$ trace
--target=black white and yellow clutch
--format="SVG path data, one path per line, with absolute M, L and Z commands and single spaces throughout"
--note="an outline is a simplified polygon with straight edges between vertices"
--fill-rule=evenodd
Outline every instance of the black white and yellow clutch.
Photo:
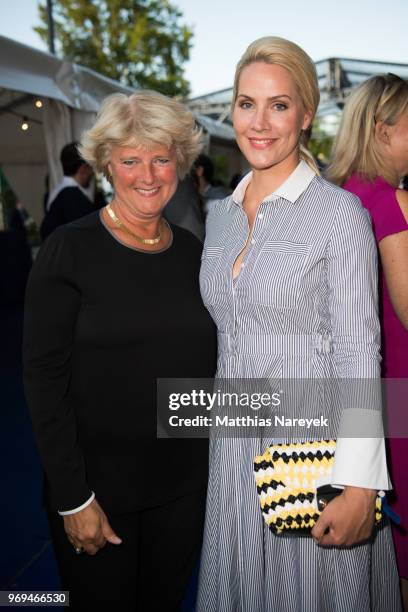
M 278 444 L 268 447 L 264 454 L 255 458 L 254 465 L 256 484 L 264 521 L 275 534 L 300 535 L 309 535 L 326 505 L 336 496 L 342 493 L 342 489 L 333 488 L 329 483 L 334 460 L 336 445 L 336 440 L 320 440 L 286 444 Z M 376 508 L 376 524 L 382 520 L 381 497 L 377 495 Z

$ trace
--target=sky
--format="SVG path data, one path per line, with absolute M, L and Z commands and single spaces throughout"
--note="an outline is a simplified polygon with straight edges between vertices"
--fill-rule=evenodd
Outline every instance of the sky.
M 297 42 L 315 61 L 332 57 L 344 57 L 408 63 L 408 0 L 320 0 L 201 0 L 170 0 L 183 11 L 183 21 L 193 29 L 194 36 L 190 59 L 186 66 L 186 77 L 190 81 L 192 97 L 230 87 L 232 83 L 235 66 L 245 49 L 253 40 L 265 35 L 277 35 Z M 32 28 L 39 23 L 37 5 L 39 0 L 0 0 L 0 34 L 46 51 L 46 47 Z

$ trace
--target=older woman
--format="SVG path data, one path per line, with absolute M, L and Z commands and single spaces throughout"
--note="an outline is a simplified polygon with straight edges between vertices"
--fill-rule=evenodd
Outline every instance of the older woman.
M 208 216 L 201 275 L 202 296 L 218 327 L 219 349 L 217 377 L 228 379 L 276 379 L 285 386 L 285 379 L 325 379 L 323 398 L 334 398 L 324 409 L 337 443 L 333 468 L 327 484 L 344 490 L 324 508 L 309 537 L 273 534 L 264 524 L 253 473 L 255 457 L 281 438 L 304 441 L 305 432 L 294 429 L 283 432 L 272 426 L 261 436 L 233 438 L 214 435 L 211 441 L 209 487 L 198 605 L 199 612 L 237 611 L 244 612 L 344 612 L 395 611 L 400 609 L 397 574 L 389 527 L 382 528 L 371 543 L 377 489 L 389 489 L 383 438 L 370 436 L 370 426 L 381 414 L 365 395 L 337 395 L 334 379 L 344 379 L 339 390 L 348 390 L 347 379 L 372 379 L 374 388 L 379 375 L 379 328 L 376 299 L 376 251 L 368 219 L 358 199 L 321 178 L 306 146 L 306 132 L 318 107 L 319 91 L 315 67 L 307 54 L 294 43 L 273 36 L 252 42 L 237 65 L 233 97 L 233 122 L 239 146 L 252 169 L 228 199 L 215 203 Z M 290 512 L 304 502 L 303 479 L 294 474 L 295 499 L 281 497 L 274 505 Z M 357 414 L 361 417 L 368 438 L 352 438 Z M 297 396 L 295 417 L 302 417 L 313 405 Z
M 116 93 L 105 101 L 91 130 L 84 135 L 80 152 L 85 160 L 108 177 L 114 188 L 113 201 L 104 209 L 59 229 L 43 244 L 30 278 L 27 293 L 25 327 L 25 378 L 26 392 L 46 477 L 46 500 L 56 555 L 64 588 L 70 591 L 72 609 L 92 609 L 107 605 L 122 610 L 178 609 L 200 548 L 206 480 L 206 441 L 156 440 L 156 379 L 160 377 L 209 377 L 215 373 L 215 335 L 213 325 L 201 301 L 198 284 L 201 244 L 192 234 L 164 221 L 163 210 L 176 189 L 178 178 L 184 176 L 201 148 L 193 117 L 182 104 L 149 90 L 128 96 Z
M 328 170 L 328 175 L 330 179 L 358 196 L 371 215 L 382 267 L 380 279 L 383 367 L 383 375 L 387 378 L 408 378 L 408 193 L 398 188 L 401 178 L 408 173 L 408 82 L 391 73 L 372 77 L 360 85 L 348 98 L 334 146 L 332 162 Z M 408 524 L 408 494 L 406 481 L 408 466 L 408 444 L 405 438 L 394 438 L 389 440 L 392 476 L 396 497 L 394 508 L 401 518 L 405 530 Z M 405 610 L 408 610 L 408 533 L 395 526 L 394 535 Z M 393 416 L 392 387 L 390 387 L 388 400 L 391 423 Z

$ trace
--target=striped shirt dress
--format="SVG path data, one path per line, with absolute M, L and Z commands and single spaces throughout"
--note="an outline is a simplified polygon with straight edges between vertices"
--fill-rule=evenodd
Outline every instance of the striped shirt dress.
M 377 289 L 376 248 L 368 218 L 358 198 L 321 179 L 302 161 L 283 185 L 260 204 L 254 224 L 250 243 L 237 278 L 233 280 L 232 271 L 234 262 L 246 243 L 249 229 L 242 202 L 251 174 L 244 178 L 230 197 L 214 204 L 208 216 L 200 279 L 203 300 L 218 327 L 218 379 L 283 379 L 328 377 L 369 379 L 379 377 L 379 327 L 377 309 Z M 379 529 L 369 543 L 346 549 L 318 547 L 312 538 L 276 536 L 264 525 L 256 489 L 253 468 L 254 457 L 264 452 L 267 442 L 261 437 L 225 437 L 214 434 L 210 439 L 210 469 L 206 517 L 197 606 L 197 612 L 396 612 L 401 609 L 398 577 L 389 525 Z M 358 457 L 358 440 L 348 439 L 341 449 L 338 441 L 332 484 L 360 486 L 389 489 L 383 439 L 366 442 L 364 458 Z

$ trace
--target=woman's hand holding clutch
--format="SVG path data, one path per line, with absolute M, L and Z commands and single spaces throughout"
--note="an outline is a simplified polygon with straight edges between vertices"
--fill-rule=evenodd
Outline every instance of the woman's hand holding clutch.
M 105 514 L 95 498 L 87 507 L 73 514 L 64 516 L 64 527 L 68 538 L 75 548 L 79 550 L 83 550 L 92 556 L 97 553 L 99 549 L 105 546 L 106 542 L 113 544 L 120 544 L 122 541 L 115 533 L 111 527 Z
M 351 546 L 367 540 L 371 537 L 375 519 L 375 508 L 377 491 L 358 487 L 347 486 L 342 493 L 330 502 L 323 511 L 317 523 L 312 530 L 312 535 L 317 544 L 324 546 Z

